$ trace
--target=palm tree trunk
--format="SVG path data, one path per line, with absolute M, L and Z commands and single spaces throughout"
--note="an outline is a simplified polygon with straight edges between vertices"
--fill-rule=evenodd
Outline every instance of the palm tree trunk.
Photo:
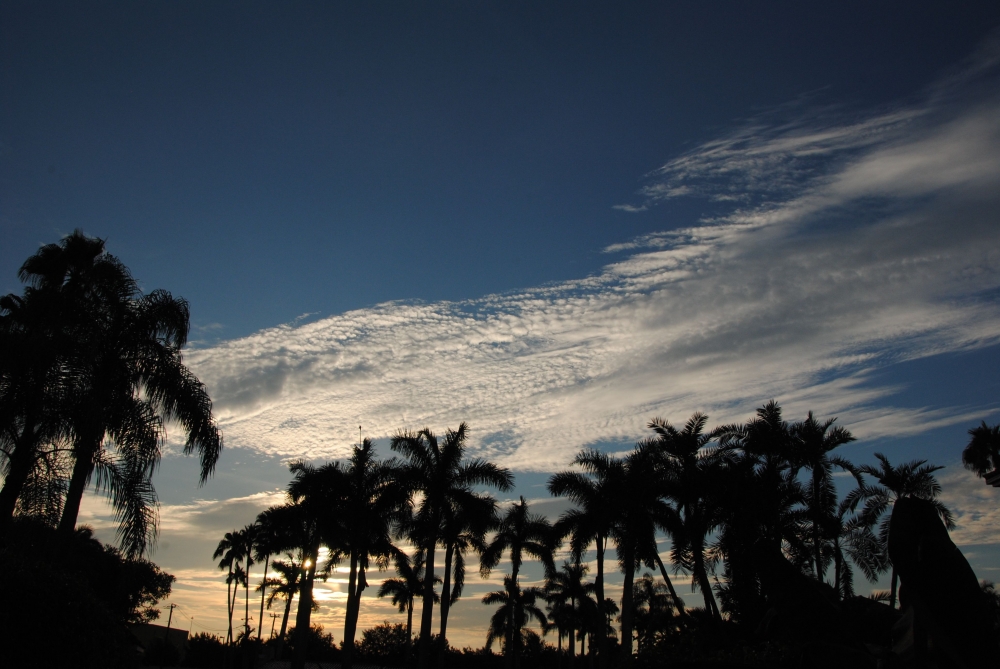
M 93 458 L 100 446 L 100 438 L 95 441 L 91 439 L 77 441 L 74 467 L 59 527 L 61 531 L 69 533 L 74 532 L 83 495 L 93 469 Z
M 407 649 L 409 652 L 412 642 L 412 629 L 413 607 L 414 604 L 412 596 L 407 603 Z M 411 661 L 408 656 L 407 662 Z
M 281 660 L 284 643 L 286 637 L 287 625 L 292 601 L 294 598 L 294 589 L 287 597 L 277 644 L 275 659 Z
M 305 669 L 305 661 L 307 657 L 307 647 L 309 633 L 312 603 L 312 589 L 315 576 L 318 547 L 313 547 L 305 553 L 305 558 L 312 563 L 307 571 L 303 574 L 300 592 L 300 599 L 297 611 L 295 633 L 295 654 L 292 662 L 291 669 Z
M 842 600 L 843 598 L 841 591 L 841 580 L 842 558 L 840 548 L 839 537 L 834 537 L 834 561 L 835 572 L 834 576 L 835 580 L 834 587 L 838 600 Z
M 246 640 L 250 637 L 249 616 L 249 587 L 250 569 L 252 562 L 248 560 L 247 567 L 247 572 L 244 583 L 245 589 L 245 630 L 244 639 Z
M 446 636 L 448 616 L 450 608 L 450 582 L 451 576 L 454 545 L 449 543 L 446 548 L 441 601 L 440 618 L 440 629 L 439 640 L 443 645 L 446 640 Z
M 679 616 L 685 616 L 686 612 L 680 599 L 677 594 L 665 568 L 665 566 L 658 553 L 656 555 L 656 562 L 674 603 L 676 609 Z
M 262 589 L 258 629 L 258 640 L 260 640 L 261 636 L 264 607 L 266 591 L 267 576 L 268 564 L 270 555 L 265 555 L 264 560 L 264 565 L 265 565 L 261 588 Z M 273 630 L 273 623 L 272 625 L 272 632 Z
M 425 584 L 421 616 L 421 624 L 418 655 L 418 669 L 425 669 L 429 668 L 430 642 L 433 609 L 434 557 L 434 553 L 436 545 L 436 535 L 432 534 L 425 547 L 426 556 L 425 560 Z
M 344 640 L 342 644 L 343 654 L 343 669 L 352 669 L 354 644 L 359 613 L 361 595 L 366 584 L 363 566 L 360 569 L 358 555 L 352 551 L 350 559 L 351 565 L 350 569 L 348 597 L 345 618 Z
M 605 669 L 607 665 L 608 640 L 605 627 L 606 623 L 604 586 L 604 559 L 606 544 L 605 538 L 599 533 L 597 539 L 597 573 L 595 581 L 598 615 L 598 626 L 600 630 L 600 635 L 598 639 L 598 650 L 600 666 Z M 594 643 L 592 637 L 590 643 Z
M 232 562 L 229 566 L 229 571 L 227 579 L 227 608 L 228 620 L 227 643 L 232 643 L 232 616 L 233 606 L 232 602 L 233 598 L 231 593 L 232 589 L 232 574 L 233 576 Z
M 17 441 L 16 446 L 9 459 L 10 467 L 0 494 L 0 539 L 5 538 L 12 522 L 15 508 L 24 485 L 30 474 L 35 453 L 33 448 L 35 440 L 34 427 L 34 418 L 29 414 L 25 419 L 25 424 Z
M 889 602 L 890 608 L 895 609 L 897 594 L 897 575 L 894 565 L 892 568 L 891 579 L 890 600 Z
M 695 547 L 693 551 L 694 571 L 695 577 L 702 592 L 705 603 L 705 608 L 717 621 L 721 621 L 721 614 L 715 600 L 704 563 L 704 559 L 702 547 L 700 545 Z
M 632 658 L 633 642 L 633 598 L 634 566 L 635 562 L 633 551 L 628 550 L 625 556 L 625 578 L 623 586 L 621 613 L 621 647 L 619 661 L 619 666 L 626 668 L 630 666 Z
M 575 658 L 576 638 L 576 631 L 573 622 L 576 612 L 576 602 L 575 597 L 571 597 L 571 602 L 572 612 L 570 616 L 569 635 L 568 641 L 569 655 L 571 659 L 571 668 L 573 658 Z
M 816 576 L 818 581 L 823 582 L 824 576 L 822 569 L 821 544 L 819 525 L 819 487 L 820 489 L 819 480 L 814 469 L 813 476 L 813 501 L 815 508 L 813 514 L 813 532 L 814 554 Z

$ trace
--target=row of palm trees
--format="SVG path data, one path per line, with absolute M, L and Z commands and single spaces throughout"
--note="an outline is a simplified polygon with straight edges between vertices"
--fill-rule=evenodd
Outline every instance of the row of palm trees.
M 119 522 L 119 544 L 130 558 L 145 554 L 156 540 L 157 500 L 151 477 L 158 464 L 167 420 L 179 423 L 186 437 L 185 453 L 197 452 L 201 458 L 201 483 L 212 473 L 222 448 L 222 438 L 212 415 L 212 403 L 204 387 L 183 363 L 181 353 L 189 331 L 188 303 L 160 289 L 144 295 L 126 267 L 104 249 L 104 240 L 89 238 L 78 231 L 42 248 L 23 263 L 18 276 L 26 285 L 23 295 L 0 296 L 0 458 L 4 475 L 0 496 L 0 543 L 5 540 L 15 514 L 36 516 L 70 534 L 75 527 L 83 494 L 91 480 L 110 497 Z
M 789 425 L 776 402 L 769 402 L 747 422 L 706 429 L 707 417 L 696 412 L 680 429 L 658 418 L 650 423 L 652 435 L 622 457 L 586 448 L 574 460 L 572 469 L 551 476 L 547 490 L 574 503 L 554 524 L 532 512 L 523 497 L 500 512 L 497 501 L 482 488 L 510 491 L 514 479 L 508 471 L 484 460 L 464 458 L 468 427 L 464 423 L 440 439 L 427 429 L 396 434 L 390 448 L 402 458 L 377 461 L 370 440 L 363 440 L 346 464 L 293 465 L 288 504 L 265 511 L 260 520 L 282 518 L 267 540 L 241 546 L 244 571 L 264 554 L 292 550 L 299 568 L 297 633 L 308 630 L 312 582 L 335 564 L 347 563 L 349 574 L 343 648 L 344 666 L 351 666 L 360 603 L 370 569 L 395 566 L 398 577 L 384 581 L 379 591 L 407 614 L 407 634 L 412 633 L 415 602 L 421 601 L 417 661 L 422 668 L 443 657 L 450 609 L 463 593 L 469 554 L 478 553 L 481 576 L 489 576 L 505 557 L 511 565 L 502 589 L 488 594 L 482 602 L 499 607 L 489 623 L 487 645 L 500 639 L 509 667 L 516 667 L 524 628 L 532 618 L 568 637 L 572 655 L 576 640 L 586 635 L 601 667 L 630 663 L 638 624 L 649 638 L 652 610 L 680 619 L 691 615 L 676 591 L 669 572 L 689 574 L 704 603 L 699 618 L 718 625 L 724 619 L 753 628 L 762 620 L 775 593 L 787 585 L 789 570 L 822 583 L 836 599 L 852 597 L 855 566 L 872 582 L 892 567 L 887 554 L 889 514 L 897 498 L 916 497 L 932 501 L 946 525 L 952 526 L 951 514 L 936 498 L 941 489 L 933 474 L 940 468 L 918 461 L 895 466 L 879 453 L 876 465 L 856 465 L 831 452 L 855 439 L 848 431 L 808 414 L 807 419 Z M 623 581 L 621 605 L 606 597 L 606 559 L 612 546 Z M 546 588 L 522 587 L 519 581 L 525 559 L 537 560 L 545 570 Z M 233 580 L 239 572 L 225 557 L 229 546 L 241 543 L 227 535 L 216 552 Z M 840 499 L 833 479 L 837 468 L 853 478 L 855 486 Z M 289 578 L 261 583 L 262 599 L 269 583 L 281 583 L 288 603 L 296 587 Z M 570 559 L 557 570 L 552 556 L 567 539 Z M 584 583 L 585 555 L 593 551 L 594 583 Z M 643 566 L 660 574 L 662 586 L 635 576 Z M 439 608 L 437 643 L 432 643 L 432 615 Z M 610 624 L 617 614 L 620 624 L 619 651 Z M 672 547 L 665 560 L 657 545 L 668 536 Z M 889 604 L 895 607 L 896 575 L 892 572 Z M 319 566 L 321 545 L 328 550 L 326 564 Z M 398 547 L 404 542 L 413 547 L 411 556 Z M 443 551 L 444 564 L 439 577 L 438 551 Z M 296 653 L 305 653 L 304 643 L 296 642 Z

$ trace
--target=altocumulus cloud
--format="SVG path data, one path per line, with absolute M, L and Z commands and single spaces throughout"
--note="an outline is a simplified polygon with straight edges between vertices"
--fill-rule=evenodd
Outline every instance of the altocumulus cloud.
M 910 434 L 980 416 L 984 406 L 907 409 L 891 406 L 895 388 L 873 384 L 870 373 L 889 363 L 998 344 L 1000 266 L 1000 115 L 995 48 L 910 106 L 849 119 L 841 112 L 801 114 L 800 120 L 756 121 L 671 161 L 651 175 L 638 204 L 621 206 L 639 213 L 674 197 L 708 197 L 731 208 L 725 215 L 605 249 L 619 256 L 596 274 L 573 281 L 462 302 L 384 304 L 303 324 L 284 326 L 188 353 L 188 362 L 211 391 L 229 445 L 288 457 L 333 458 L 345 456 L 360 424 L 369 436 L 384 437 L 401 428 L 443 429 L 467 420 L 474 429 L 473 452 L 520 470 L 547 471 L 564 467 L 582 445 L 635 440 L 653 415 L 680 421 L 696 409 L 710 413 L 714 422 L 743 419 L 758 403 L 774 397 L 795 417 L 811 409 L 824 416 L 835 415 L 859 437 Z

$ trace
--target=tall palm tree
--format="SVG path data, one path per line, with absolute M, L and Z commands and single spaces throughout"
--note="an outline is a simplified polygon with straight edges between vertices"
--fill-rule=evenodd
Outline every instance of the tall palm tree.
M 273 520 L 276 507 L 271 507 L 258 514 L 255 523 L 258 529 L 253 548 L 253 556 L 256 561 L 264 566 L 264 572 L 257 591 L 261 592 L 261 602 L 259 614 L 258 633 L 258 640 L 260 640 L 263 623 L 264 607 L 267 587 L 269 587 L 268 574 L 268 568 L 271 555 L 282 550 L 280 539 L 280 531 Z
M 468 426 L 463 422 L 456 431 L 448 429 L 441 444 L 429 428 L 416 432 L 400 432 L 392 438 L 391 448 L 405 457 L 407 461 L 404 477 L 410 490 L 418 495 L 419 501 L 414 515 L 416 526 L 422 528 L 421 547 L 426 556 L 426 578 L 433 583 L 435 562 L 434 555 L 446 509 L 476 504 L 476 495 L 471 487 L 484 484 L 505 491 L 513 487 L 513 478 L 507 470 L 481 459 L 463 462 Z M 421 669 L 428 667 L 433 606 L 432 588 L 425 589 L 421 620 L 418 663 Z
M 235 530 L 226 533 L 213 554 L 213 559 L 220 559 L 219 568 L 228 571 L 226 580 L 227 586 L 227 606 L 228 622 L 227 643 L 232 642 L 232 616 L 234 596 L 231 591 L 231 586 L 234 580 L 233 575 L 241 556 L 242 543 L 239 538 L 239 530 Z
M 792 453 L 793 471 L 801 467 L 809 470 L 810 476 L 809 484 L 805 487 L 803 496 L 808 518 L 808 531 L 812 552 L 811 558 L 813 574 L 822 583 L 832 554 L 824 550 L 828 536 L 832 542 L 835 535 L 839 535 L 842 526 L 837 517 L 837 494 L 833 479 L 833 466 L 839 466 L 847 471 L 853 471 L 853 465 L 842 458 L 829 456 L 830 452 L 840 446 L 856 440 L 844 427 L 833 427 L 836 417 L 820 422 L 814 418 L 813 413 L 809 411 L 806 420 L 791 426 L 791 432 L 796 444 Z
M 177 420 L 188 435 L 184 453 L 200 452 L 202 484 L 212 472 L 222 448 L 222 439 L 211 413 L 211 402 L 203 385 L 183 364 L 181 350 L 187 339 L 190 321 L 187 303 L 159 289 L 145 296 L 122 262 L 104 250 L 104 240 L 87 238 L 78 230 L 58 244 L 45 245 L 22 265 L 21 278 L 40 291 L 59 295 L 76 346 L 72 357 L 73 393 L 68 415 L 73 435 L 75 464 L 60 525 L 64 531 L 73 531 L 84 491 L 93 473 L 109 461 L 103 455 L 105 447 L 112 444 L 129 471 L 128 481 L 146 481 L 143 492 L 148 496 L 152 488 L 148 480 L 158 463 L 163 420 Z M 155 523 L 149 524 L 149 507 L 127 498 L 131 486 L 119 486 L 113 473 L 103 479 L 125 529 L 121 534 L 125 553 L 138 556 L 155 540 Z
M 810 552 L 800 530 L 807 520 L 802 505 L 803 499 L 802 488 L 792 464 L 795 441 L 778 403 L 771 401 L 756 411 L 756 416 L 745 423 L 719 427 L 714 431 L 719 443 L 709 497 L 720 513 L 715 555 L 724 559 L 724 583 L 718 592 L 732 619 L 751 625 L 757 625 L 767 611 L 768 596 L 782 585 L 787 551 L 803 564 L 807 563 Z
M 555 532 L 558 537 L 570 536 L 572 552 L 579 557 L 593 541 L 596 548 L 596 568 L 595 587 L 599 619 L 605 618 L 606 598 L 604 592 L 604 560 L 607 543 L 618 517 L 617 501 L 627 492 L 622 486 L 624 466 L 620 459 L 592 450 L 584 449 L 572 462 L 582 468 L 583 472 L 560 472 L 549 478 L 548 489 L 553 496 L 566 496 L 579 507 L 564 513 L 556 523 Z M 608 661 L 607 635 L 601 634 L 598 639 L 600 664 L 606 668 Z
M 400 612 L 407 612 L 407 640 L 408 646 L 412 638 L 412 614 L 415 600 L 423 597 L 426 585 L 424 578 L 424 561 L 423 556 L 419 551 L 414 555 L 412 560 L 402 551 L 397 549 L 394 554 L 394 560 L 397 578 L 386 579 L 380 587 L 377 593 L 377 597 L 382 598 L 388 596 L 392 604 L 398 606 Z M 440 600 L 439 596 L 433 592 L 433 586 L 431 589 L 435 603 Z M 440 583 L 441 579 L 435 578 L 436 583 Z
M 676 512 L 661 520 L 662 524 L 669 525 L 673 543 L 671 557 L 674 564 L 693 574 L 692 587 L 697 585 L 703 596 L 706 610 L 719 620 L 721 616 L 709 581 L 705 555 L 707 538 L 716 527 L 718 519 L 714 506 L 709 503 L 707 496 L 713 476 L 714 460 L 708 451 L 713 435 L 704 431 L 708 416 L 696 411 L 679 431 L 667 421 L 657 418 L 647 425 L 656 433 L 655 437 L 639 442 L 639 449 L 649 451 L 664 482 L 664 492 L 676 505 Z M 676 605 L 683 606 L 665 577 Z M 661 573 L 666 574 L 661 562 Z M 683 607 L 677 612 L 683 615 Z
M 555 571 L 552 555 L 554 547 L 553 529 L 548 520 L 539 515 L 530 513 L 526 502 L 522 495 L 517 503 L 510 506 L 499 522 L 492 540 L 486 547 L 481 556 L 481 573 L 484 579 L 499 562 L 505 552 L 509 553 L 511 562 L 511 572 L 509 576 L 516 591 L 519 587 L 518 577 L 525 553 L 543 562 L 547 576 Z M 512 619 L 506 626 L 508 636 L 505 648 L 508 666 L 516 666 L 518 662 L 516 655 L 517 650 L 512 636 L 515 631 L 515 625 Z M 515 607 L 508 607 L 508 615 L 515 616 Z
M 256 546 L 260 532 L 260 526 L 255 523 L 247 525 L 236 534 L 241 545 L 240 552 L 244 566 L 245 577 L 243 582 L 245 593 L 244 639 L 250 639 L 251 630 L 249 623 L 249 587 L 250 571 L 254 563 L 254 555 Z
M 294 477 L 288 488 L 288 497 L 292 503 L 281 508 L 282 523 L 286 529 L 290 544 L 296 544 L 302 554 L 302 573 L 300 577 L 299 602 L 296 615 L 295 634 L 295 655 L 292 662 L 292 669 L 304 669 L 308 648 L 308 634 L 313 606 L 313 591 L 320 548 L 325 539 L 320 522 L 327 514 L 336 513 L 337 507 L 330 502 L 337 499 L 339 493 L 337 487 L 341 479 L 340 475 L 330 476 L 330 468 L 322 472 L 307 463 L 296 462 L 288 465 Z
M 583 579 L 589 569 L 578 561 L 571 563 L 567 561 L 555 572 L 547 576 L 545 587 L 546 599 L 554 605 L 554 613 L 558 611 L 558 620 L 552 620 L 560 626 L 560 632 L 566 631 L 569 643 L 569 654 L 571 658 L 575 656 L 575 642 L 577 630 L 581 629 L 581 619 L 580 608 L 583 602 L 593 595 L 595 588 L 594 583 L 585 583 Z
M 486 549 L 485 536 L 487 532 L 496 523 L 496 500 L 484 493 L 476 494 L 478 502 L 455 508 L 446 508 L 441 529 L 441 542 L 445 549 L 445 558 L 443 576 L 442 596 L 440 607 L 440 630 L 439 637 L 443 645 L 447 643 L 447 627 L 450 608 L 461 596 L 464 586 L 466 566 L 466 556 L 469 551 L 475 551 L 481 555 Z
M 348 597 L 345 619 L 342 663 L 346 669 L 351 669 L 354 643 L 362 593 L 367 586 L 366 573 L 373 560 L 380 570 L 386 568 L 395 551 L 391 538 L 392 529 L 401 519 L 408 505 L 410 493 L 407 487 L 399 484 L 398 468 L 395 461 L 381 462 L 375 460 L 372 441 L 364 439 L 361 445 L 355 447 L 346 467 L 340 468 L 336 463 L 320 468 L 317 473 L 322 476 L 328 474 L 337 478 L 337 499 L 321 521 L 321 529 L 328 539 L 334 562 L 342 556 L 349 559 Z
M 952 514 L 942 502 L 936 498 L 943 490 L 933 474 L 944 467 L 927 465 L 925 460 L 914 460 L 894 467 L 882 453 L 875 453 L 876 458 L 879 462 L 878 466 L 864 465 L 857 468 L 859 473 L 873 477 L 879 485 L 862 486 L 850 492 L 845 499 L 852 509 L 863 500 L 864 504 L 854 524 L 855 528 L 878 527 L 878 541 L 888 564 L 888 540 L 891 512 L 897 500 L 906 497 L 923 499 L 931 502 L 949 530 L 955 527 Z M 894 565 L 891 576 L 890 607 L 895 608 L 898 579 Z
M 491 648 L 493 642 L 498 639 L 505 639 L 504 653 L 507 657 L 514 659 L 514 669 L 518 667 L 519 648 L 522 644 L 522 629 L 533 617 L 544 630 L 547 621 L 545 613 L 535 603 L 546 596 L 543 589 L 536 587 L 520 588 L 512 577 L 504 577 L 504 589 L 489 593 L 482 598 L 482 603 L 488 605 L 500 605 L 491 617 L 486 642 L 486 649 Z

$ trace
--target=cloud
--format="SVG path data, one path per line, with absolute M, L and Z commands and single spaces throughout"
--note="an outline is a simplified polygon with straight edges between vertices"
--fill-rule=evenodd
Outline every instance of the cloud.
M 921 103 L 860 118 L 829 111 L 766 124 L 761 120 L 668 162 L 645 189 L 646 205 L 685 194 L 734 202 L 728 212 L 693 226 L 652 234 L 604 249 L 628 255 L 581 279 L 461 302 L 391 302 L 310 322 L 284 325 L 187 353 L 187 361 L 209 388 L 229 445 L 286 457 L 333 458 L 345 456 L 361 425 L 367 436 L 386 437 L 401 429 L 455 427 L 463 419 L 472 425 L 472 451 L 519 470 L 549 471 L 565 466 L 582 446 L 602 442 L 629 442 L 643 435 L 653 415 L 680 422 L 694 410 L 707 411 L 717 423 L 744 419 L 758 403 L 776 397 L 796 417 L 811 409 L 823 416 L 840 415 L 840 422 L 864 438 L 915 433 L 973 418 L 983 406 L 899 408 L 890 405 L 896 388 L 874 384 L 873 372 L 891 363 L 1000 343 L 1000 220 L 1000 99 L 941 85 Z M 974 80 L 996 76 L 996 69 L 984 68 Z

